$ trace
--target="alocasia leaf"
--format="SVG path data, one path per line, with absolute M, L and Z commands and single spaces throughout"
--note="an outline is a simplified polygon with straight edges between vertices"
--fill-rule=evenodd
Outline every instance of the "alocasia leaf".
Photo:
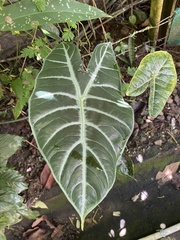
M 127 141 L 133 130 L 133 109 L 123 100 L 120 89 L 120 76 L 112 47 L 110 43 L 99 44 L 95 49 L 86 71 L 83 71 L 81 57 L 78 49 L 74 44 L 61 43 L 45 60 L 43 67 L 36 80 L 35 88 L 29 102 L 29 119 L 33 133 L 39 148 L 44 158 L 47 162 L 56 180 L 68 199 L 80 215 L 83 229 L 85 216 L 96 207 L 105 197 L 113 185 L 116 178 L 116 168 L 126 145 Z
M 174 89 L 177 83 L 177 75 L 173 60 L 171 55 L 164 51 L 156 51 L 158 52 L 151 53 L 145 56 L 141 62 L 133 77 L 131 81 L 128 89 L 126 93 L 129 96 L 137 96 L 141 94 L 149 87 L 150 89 L 149 99 L 148 106 L 150 116 L 155 117 L 161 112 L 168 98 Z

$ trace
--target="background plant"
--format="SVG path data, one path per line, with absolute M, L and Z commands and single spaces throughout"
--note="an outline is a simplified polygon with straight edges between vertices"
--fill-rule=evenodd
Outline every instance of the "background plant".
M 21 51 L 20 57 L 25 59 L 22 68 L 19 69 L 19 73 L 11 74 L 11 70 L 2 73 L 1 76 L 6 80 L 2 80 L 2 84 L 10 85 L 16 97 L 16 100 L 12 102 L 14 119 L 17 119 L 22 111 L 23 107 L 27 102 L 34 85 L 34 80 L 38 72 L 33 66 L 24 67 L 27 58 L 32 58 L 40 62 L 40 66 L 43 60 L 58 41 L 64 40 L 67 41 L 72 41 L 74 37 L 74 34 L 72 30 L 77 28 L 76 21 L 85 20 L 103 16 L 108 18 L 108 15 L 96 8 L 74 1 L 64 1 L 60 4 L 55 1 L 51 0 L 51 5 L 44 0 L 26 1 L 22 0 L 11 5 L 8 5 L 3 8 L 0 17 L 0 27 L 2 31 L 10 30 L 19 34 L 19 31 L 24 31 L 30 29 L 34 29 L 34 33 L 29 33 L 32 35 L 32 39 L 31 43 Z M 67 27 L 64 26 L 62 32 L 62 38 L 59 37 L 60 32 L 56 26 L 51 23 L 67 22 Z M 37 28 L 40 24 L 41 30 L 45 35 L 43 36 L 36 36 Z M 56 42 L 51 44 L 46 36 L 50 37 Z M 1 84 L 0 94 L 2 98 L 4 90 Z M 6 75 L 9 71 L 9 76 Z M 50 15 L 52 17 L 46 17 Z
M 17 151 L 21 147 L 21 143 L 23 140 L 23 138 L 18 136 L 6 134 L 0 134 L 0 239 L 3 240 L 7 238 L 4 236 L 5 228 L 8 228 L 12 225 L 17 223 L 22 220 L 23 216 L 34 220 L 37 216 L 37 212 L 33 212 L 27 208 L 26 204 L 23 203 L 24 199 L 18 194 L 27 189 L 27 185 L 24 183 L 23 178 L 20 174 L 11 167 L 6 167 L 7 159 Z

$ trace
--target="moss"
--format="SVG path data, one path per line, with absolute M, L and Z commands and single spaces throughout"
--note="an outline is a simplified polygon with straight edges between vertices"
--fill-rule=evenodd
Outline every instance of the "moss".
M 165 168 L 165 166 L 173 162 L 177 162 L 179 161 L 180 151 L 180 147 L 176 147 L 178 148 L 169 149 L 171 150 L 161 153 L 160 153 L 153 157 L 146 160 L 142 163 L 136 163 L 134 169 L 134 178 L 136 179 L 140 178 L 137 176 L 145 174 L 153 170 L 154 171 L 156 172 L 161 171 Z M 129 181 L 134 181 L 134 179 L 125 176 L 117 175 L 117 181 L 123 183 Z

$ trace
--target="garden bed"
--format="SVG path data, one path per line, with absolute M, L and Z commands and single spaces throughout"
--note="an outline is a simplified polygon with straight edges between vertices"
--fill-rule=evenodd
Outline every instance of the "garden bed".
M 179 46 L 172 46 L 164 49 L 160 45 L 158 50 L 167 50 L 172 56 L 176 67 L 178 79 L 176 87 L 167 102 L 162 112 L 154 119 L 148 116 L 148 98 L 149 90 L 140 96 L 133 99 L 125 95 L 125 100 L 133 107 L 135 118 L 134 130 L 127 144 L 126 155 L 131 158 L 134 165 L 134 178 L 118 175 L 114 187 L 100 205 L 92 212 L 88 216 L 85 223 L 85 232 L 80 231 L 79 224 L 79 217 L 56 184 L 47 189 L 40 180 L 42 170 L 46 164 L 38 149 L 31 130 L 28 119 L 28 104 L 24 105 L 18 120 L 15 120 L 12 112 L 18 100 L 18 96 L 12 91 L 10 81 L 2 84 L 3 96 L 0 100 L 0 133 L 7 134 L 12 134 L 24 137 L 23 146 L 8 161 L 8 166 L 12 166 L 23 175 L 25 181 L 28 185 L 28 189 L 21 193 L 28 207 L 32 207 L 36 201 L 40 200 L 46 204 L 49 209 L 38 209 L 42 217 L 36 227 L 32 230 L 33 221 L 25 219 L 5 232 L 8 240 L 16 240 L 20 239 L 33 240 L 64 239 L 97 240 L 114 238 L 120 240 L 124 230 L 125 234 L 121 239 L 135 240 L 149 235 L 160 230 L 160 224 L 164 223 L 168 227 L 180 222 L 179 214 L 180 210 L 179 183 L 179 176 L 173 185 L 171 180 L 160 186 L 156 178 L 157 173 L 173 162 L 179 162 L 180 148 L 180 84 L 179 80 L 180 76 Z M 117 1 L 112 5 L 109 0 L 108 9 L 112 15 L 117 11 L 118 16 L 102 24 L 96 20 L 85 25 L 87 32 L 87 36 L 84 31 L 79 32 L 79 40 L 75 39 L 81 47 L 84 64 L 87 65 L 89 56 L 97 44 L 106 41 L 111 41 L 114 48 L 118 46 L 120 38 L 127 45 L 132 33 L 135 33 L 134 60 L 133 66 L 137 67 L 142 59 L 150 50 L 150 43 L 148 42 L 147 31 L 143 31 L 142 24 L 147 18 L 134 25 L 130 24 L 128 19 L 133 9 L 143 11 L 145 19 L 149 16 L 150 6 L 150 1 L 136 1 L 132 4 L 127 1 Z M 16 36 L 9 33 L 0 36 L 1 53 L 0 60 L 2 68 L 0 72 L 9 74 L 9 79 L 13 78 L 13 74 L 19 76 L 19 68 L 33 66 L 39 70 L 42 61 L 38 62 L 36 58 L 21 57 L 19 52 L 31 43 L 31 37 L 27 34 Z M 129 83 L 131 79 L 129 68 L 130 54 L 127 48 L 124 53 L 121 48 L 121 52 L 115 51 L 121 74 L 122 83 Z M 44 36 L 39 29 L 36 33 L 38 39 Z M 105 6 L 97 2 L 98 6 L 106 12 Z M 120 226 L 120 222 L 123 218 L 125 226 Z M 52 38 L 48 43 L 48 49 L 52 43 Z M 121 12 L 120 4 L 125 11 Z M 145 199 L 141 200 L 141 194 Z M 176 239 L 180 238 L 177 234 Z

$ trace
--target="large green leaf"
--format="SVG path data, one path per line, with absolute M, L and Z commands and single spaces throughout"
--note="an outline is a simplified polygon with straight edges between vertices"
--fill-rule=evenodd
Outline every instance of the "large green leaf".
M 30 0 L 22 0 L 11 5 L 4 7 L 0 15 L 0 27 L 1 31 L 16 31 L 14 30 L 22 31 L 31 29 L 41 25 L 52 23 L 70 22 L 74 22 L 93 19 L 101 17 L 111 17 L 99 9 L 90 6 L 86 4 L 81 3 L 74 0 L 50 0 L 46 1 L 46 6 L 44 11 L 38 11 L 35 4 Z
M 145 56 L 141 62 L 130 83 L 130 85 L 126 93 L 129 96 L 137 96 L 143 93 L 149 86 L 150 92 L 148 106 L 150 116 L 155 117 L 161 112 L 168 98 L 174 89 L 177 83 L 177 76 L 176 71 L 172 57 L 170 54 L 164 51 L 156 51 L 158 52 L 151 53 Z
M 68 199 L 80 215 L 82 222 L 82 229 L 84 224 L 84 220 L 87 214 L 104 199 L 114 183 L 116 176 L 116 171 L 117 161 L 120 159 L 127 141 L 132 132 L 133 126 L 133 112 L 131 108 L 127 103 L 123 101 L 120 90 L 120 76 L 112 47 L 110 43 L 99 44 L 95 49 L 86 71 L 82 71 L 82 63 L 78 48 L 72 44 L 61 43 L 45 60 L 43 67 L 36 80 L 36 85 L 33 93 L 30 99 L 29 110 L 29 118 L 33 133 L 41 152 L 48 164 L 56 180 Z

